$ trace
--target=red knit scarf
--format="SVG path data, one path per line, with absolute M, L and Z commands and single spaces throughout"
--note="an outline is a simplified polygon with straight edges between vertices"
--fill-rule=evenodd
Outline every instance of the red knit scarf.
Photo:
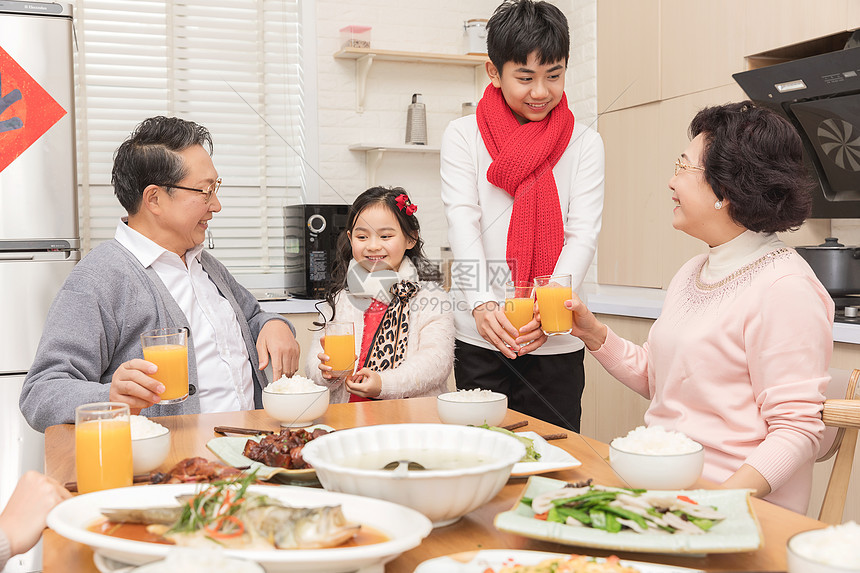
M 489 182 L 505 190 L 514 198 L 508 233 L 506 255 L 515 281 L 531 282 L 535 276 L 552 274 L 564 243 L 564 223 L 556 184 L 552 170 L 568 146 L 574 126 L 574 116 L 567 106 L 566 94 L 545 119 L 520 125 L 499 88 L 489 84 L 477 107 L 477 122 L 484 142 L 493 160 L 487 172 Z

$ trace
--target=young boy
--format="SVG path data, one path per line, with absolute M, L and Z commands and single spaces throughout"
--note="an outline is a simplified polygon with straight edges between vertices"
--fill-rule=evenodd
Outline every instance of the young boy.
M 451 122 L 443 135 L 441 154 L 442 195 L 449 226 L 448 237 L 455 261 L 452 270 L 456 333 L 455 376 L 458 388 L 487 388 L 508 395 L 510 408 L 579 432 L 584 378 L 582 341 L 569 336 L 554 336 L 548 340 L 534 320 L 518 332 L 504 315 L 505 281 L 532 282 L 535 276 L 570 273 L 574 290 L 579 288 L 595 253 L 603 206 L 604 160 L 602 140 L 597 133 L 574 120 L 563 91 L 570 44 L 567 20 L 559 9 L 545 1 L 509 0 L 497 8 L 487 25 L 488 62 L 486 67 L 490 80 L 475 114 Z

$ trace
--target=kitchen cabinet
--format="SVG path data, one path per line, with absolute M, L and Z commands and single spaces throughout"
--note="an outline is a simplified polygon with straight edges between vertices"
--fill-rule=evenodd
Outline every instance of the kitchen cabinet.
M 356 109 L 358 113 L 363 113 L 366 90 L 366 82 L 369 71 L 374 61 L 389 61 L 393 62 L 471 66 L 475 68 L 475 88 L 477 94 L 486 80 L 484 65 L 487 60 L 487 56 L 412 52 L 348 47 L 340 50 L 334 54 L 334 58 L 356 60 Z

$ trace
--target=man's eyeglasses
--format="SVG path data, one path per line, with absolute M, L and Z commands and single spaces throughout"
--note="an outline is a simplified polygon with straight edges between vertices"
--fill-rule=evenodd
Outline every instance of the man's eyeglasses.
M 676 177 L 680 171 L 699 171 L 704 172 L 704 168 L 699 166 L 695 166 L 681 161 L 680 157 L 677 161 L 676 159 L 674 173 Z
M 168 189 L 173 188 L 194 191 L 204 194 L 204 202 L 209 203 L 213 195 L 217 194 L 223 179 L 219 178 L 205 189 L 200 189 L 187 187 L 176 185 L 158 185 Z

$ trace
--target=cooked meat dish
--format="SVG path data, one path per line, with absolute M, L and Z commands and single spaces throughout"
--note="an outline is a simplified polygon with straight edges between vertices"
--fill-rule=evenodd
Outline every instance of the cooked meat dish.
M 306 443 L 328 433 L 325 429 L 318 428 L 310 432 L 303 429 L 294 430 L 283 429 L 278 433 L 267 435 L 258 442 L 252 439 L 247 440 L 243 453 L 248 458 L 271 467 L 282 467 L 288 469 L 306 469 L 311 467 L 303 460 L 301 450 Z

